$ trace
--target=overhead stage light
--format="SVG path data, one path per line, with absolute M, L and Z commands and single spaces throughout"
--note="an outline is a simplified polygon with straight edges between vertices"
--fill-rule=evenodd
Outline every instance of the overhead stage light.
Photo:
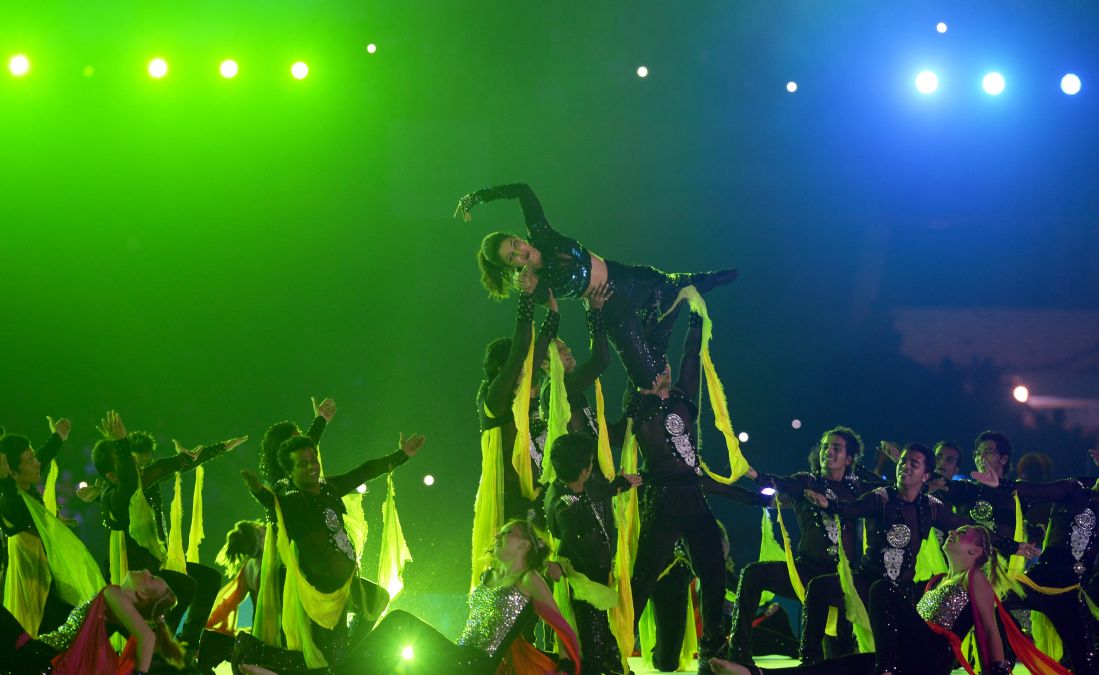
M 1077 75 L 1070 73 L 1064 76 L 1061 80 L 1061 88 L 1064 93 L 1068 95 L 1076 95 L 1081 89 L 1081 80 Z
M 30 69 L 30 63 L 28 57 L 23 54 L 18 54 L 10 57 L 8 64 L 8 68 L 11 74 L 16 77 L 21 77 L 27 74 Z
M 163 78 L 168 72 L 168 65 L 164 59 L 160 58 L 156 58 L 149 62 L 147 70 L 148 70 L 149 75 L 155 79 Z
M 374 54 L 377 50 L 377 46 L 373 43 L 371 43 L 366 46 L 366 51 L 370 54 Z
M 239 71 L 239 67 L 236 61 L 231 59 L 221 62 L 219 69 L 220 73 L 224 78 L 229 79 L 235 78 Z
M 424 476 L 423 481 L 426 486 L 432 486 L 436 480 L 433 475 L 428 474 Z
M 647 66 L 639 66 L 636 71 L 639 78 L 646 78 L 649 72 Z
M 941 34 L 947 32 L 948 28 L 947 24 L 944 22 L 939 22 L 936 26 L 937 32 Z
M 915 83 L 916 88 L 923 94 L 931 94 L 937 90 L 939 83 L 937 75 L 933 72 L 924 70 L 916 76 Z
M 402 650 L 401 656 L 405 661 L 414 659 L 414 651 L 412 646 L 405 646 Z
M 740 442 L 744 443 L 748 442 L 749 438 L 749 434 L 746 432 L 741 432 L 738 434 L 738 438 Z
M 802 423 L 800 419 L 794 419 L 791 423 L 792 428 L 796 430 L 796 429 L 800 429 L 802 425 Z
M 301 80 L 307 77 L 309 73 L 309 67 L 305 62 L 299 61 L 293 64 L 291 68 L 292 76 L 296 79 Z
M 999 72 L 991 72 L 986 74 L 982 81 L 982 85 L 986 93 L 990 95 L 998 95 L 1004 91 L 1005 85 L 1004 77 Z
M 797 91 L 798 87 L 797 83 L 794 81 L 789 81 L 786 85 L 786 90 L 790 93 L 794 93 Z
M 1029 391 L 1027 387 L 1023 385 L 1019 385 L 1014 388 L 1013 392 L 1013 396 L 1015 400 L 1021 403 L 1026 403 L 1029 398 Z

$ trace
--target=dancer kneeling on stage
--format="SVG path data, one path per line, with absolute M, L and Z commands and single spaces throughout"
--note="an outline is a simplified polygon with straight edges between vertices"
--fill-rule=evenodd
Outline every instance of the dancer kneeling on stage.
M 326 477 L 322 475 L 315 442 L 310 437 L 296 436 L 284 442 L 278 450 L 278 462 L 289 477 L 276 483 L 273 491 L 264 487 L 252 472 L 242 472 L 253 496 L 267 508 L 275 510 L 279 518 L 280 556 L 287 568 L 286 589 L 283 595 L 283 624 L 289 649 L 303 652 L 306 665 L 314 667 L 338 663 L 346 657 L 349 647 L 346 613 L 350 602 L 363 614 L 372 603 L 366 596 L 366 589 L 357 574 L 358 556 L 345 528 L 343 497 L 354 492 L 359 485 L 390 472 L 416 454 L 425 441 L 423 436 L 415 434 L 407 438 L 401 436 L 399 449 L 384 457 L 367 461 L 348 473 Z

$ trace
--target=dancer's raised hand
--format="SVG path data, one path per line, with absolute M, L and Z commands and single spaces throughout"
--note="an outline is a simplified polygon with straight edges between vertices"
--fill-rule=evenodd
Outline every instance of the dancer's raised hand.
M 528 267 L 525 267 L 520 270 L 516 271 L 513 276 L 513 284 L 522 292 L 528 294 L 533 294 L 539 283 L 539 279 L 533 270 Z
M 995 472 L 985 469 L 983 461 L 978 463 L 982 465 L 981 468 L 985 470 L 971 472 L 970 475 L 973 479 L 989 487 L 995 488 L 999 486 L 1000 482 L 999 478 Z
M 126 436 L 127 432 L 122 420 L 118 413 L 114 409 L 107 412 L 106 417 L 101 420 L 97 428 L 106 439 L 119 440 Z
M 472 221 L 471 210 L 478 202 L 477 193 L 470 193 L 460 198 L 457 208 L 455 210 L 453 217 L 458 218 L 459 214 L 466 223 Z
M 255 494 L 261 494 L 264 488 L 262 483 L 257 475 L 251 471 L 243 468 L 240 473 L 249 490 Z
M 819 508 L 827 508 L 829 504 L 828 498 L 821 494 L 811 490 L 805 489 L 803 493 L 806 499 L 811 503 Z
M 62 418 L 55 421 L 52 417 L 48 416 L 46 417 L 51 433 L 56 433 L 63 441 L 68 439 L 71 428 L 71 421 L 66 418 Z
M 590 309 L 602 309 L 606 302 L 614 293 L 613 287 L 607 282 L 595 287 L 584 299 L 585 305 Z
M 413 434 L 406 439 L 401 432 L 399 443 L 400 450 L 410 457 L 414 457 L 425 442 L 425 437 L 421 434 Z
M 330 397 L 323 399 L 319 404 L 314 396 L 311 399 L 315 417 L 323 417 L 327 423 L 331 423 L 336 413 L 336 402 Z

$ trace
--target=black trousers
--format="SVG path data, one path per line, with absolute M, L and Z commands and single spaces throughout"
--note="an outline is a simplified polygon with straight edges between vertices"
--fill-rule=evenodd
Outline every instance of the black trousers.
M 790 580 L 786 561 L 761 561 L 749 564 L 742 569 L 740 574 L 729 642 L 731 659 L 744 663 L 750 662 L 753 656 L 752 639 L 752 625 L 757 615 L 757 610 L 763 591 L 769 591 L 778 596 L 789 598 L 797 597 Z M 804 564 L 798 561 L 797 568 L 801 580 L 810 580 L 827 572 L 817 566 Z
M 653 646 L 652 663 L 657 670 L 664 672 L 673 672 L 677 670 L 680 655 L 687 628 L 687 612 L 689 588 L 693 573 L 687 565 L 681 562 L 676 562 L 664 577 L 658 579 L 650 596 L 655 626 L 655 642 Z
M 948 675 L 953 668 L 954 655 L 947 640 L 932 631 L 916 611 L 906 588 L 884 580 L 876 580 L 869 588 L 868 612 L 876 645 L 876 654 L 853 654 L 790 668 L 762 670 L 768 673 L 774 672 L 795 673 L 811 675 L 871 675 L 887 670 L 899 675 Z
M 607 611 L 598 609 L 587 603 L 573 598 L 572 605 L 582 656 L 582 672 L 588 675 L 619 675 L 623 672 L 621 654 L 614 636 L 609 625 Z
M 725 585 L 725 568 L 720 531 L 700 486 L 680 487 L 649 485 L 644 492 L 641 530 L 632 582 L 635 623 L 639 618 L 654 589 L 659 575 L 672 560 L 676 542 L 682 538 L 692 567 L 700 581 L 700 605 L 703 627 L 699 648 L 700 657 L 715 656 L 723 642 L 723 609 Z
M 844 596 L 838 574 L 826 574 L 811 579 L 806 588 L 806 597 L 802 613 L 801 658 L 803 662 L 817 662 L 828 656 L 837 656 L 851 651 L 854 647 L 852 636 L 852 628 L 844 614 Z M 839 612 L 837 630 L 839 638 L 835 644 L 826 642 L 825 637 L 829 607 L 837 607 Z M 855 588 L 866 607 L 869 608 L 869 593 L 871 586 L 876 580 L 856 573 L 853 577 Z M 913 605 L 914 584 L 901 582 L 898 587 Z M 825 644 L 833 648 L 826 651 Z

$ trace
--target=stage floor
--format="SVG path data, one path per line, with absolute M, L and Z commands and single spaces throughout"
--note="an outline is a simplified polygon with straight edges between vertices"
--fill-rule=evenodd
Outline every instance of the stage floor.
M 757 665 L 764 668 L 781 668 L 798 665 L 799 661 L 780 657 L 761 657 L 757 659 Z M 636 675 L 652 675 L 662 672 L 646 667 L 642 662 L 641 657 L 630 657 L 630 663 L 631 667 Z M 1017 665 L 1013 672 L 1025 675 L 1028 671 L 1023 665 Z M 965 675 L 966 671 L 960 668 L 954 670 L 952 675 Z M 694 673 L 697 669 L 693 669 L 689 671 L 678 671 Z

